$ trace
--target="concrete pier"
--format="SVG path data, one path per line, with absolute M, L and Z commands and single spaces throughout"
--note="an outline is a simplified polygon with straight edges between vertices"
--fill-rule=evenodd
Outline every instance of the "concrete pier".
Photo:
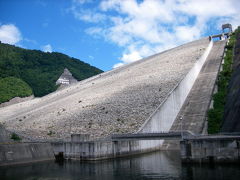
M 181 156 L 182 162 L 189 163 L 240 163 L 240 136 L 223 136 L 220 135 L 216 136 L 204 136 L 194 139 L 186 139 L 182 141 L 181 142 Z

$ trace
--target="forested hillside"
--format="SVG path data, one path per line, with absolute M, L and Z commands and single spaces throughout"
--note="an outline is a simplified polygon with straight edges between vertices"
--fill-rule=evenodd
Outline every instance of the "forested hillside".
M 8 77 L 14 77 L 22 80 L 28 84 L 31 88 L 34 96 L 40 97 L 52 92 L 58 88 L 55 83 L 58 78 L 63 72 L 64 68 L 67 68 L 77 80 L 82 80 L 102 72 L 101 70 L 77 59 L 68 56 L 64 54 L 55 52 L 51 53 L 46 53 L 39 50 L 29 50 L 13 46 L 8 44 L 0 43 L 0 79 Z M 5 94 L 0 94 L 1 98 Z M 0 87 L 3 89 L 9 87 Z

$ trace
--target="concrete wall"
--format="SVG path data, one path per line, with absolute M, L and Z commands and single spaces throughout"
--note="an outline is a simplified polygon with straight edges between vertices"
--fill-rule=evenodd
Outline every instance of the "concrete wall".
M 236 138 L 223 138 L 219 137 L 217 138 L 211 138 L 197 139 L 187 140 L 181 141 L 180 145 L 181 147 L 181 157 L 183 162 L 188 162 L 205 163 L 226 162 L 235 162 L 240 163 L 240 137 Z
M 213 42 L 211 41 L 208 46 L 204 53 L 185 77 L 174 89 L 168 96 L 165 100 L 148 119 L 143 125 L 139 131 L 140 132 L 151 132 L 168 131 L 172 125 L 178 113 L 193 85 L 198 75 L 210 52 L 213 45 Z
M 140 132 L 154 132 L 169 131 L 181 108 L 193 85 L 198 76 L 200 71 L 208 56 L 211 50 L 213 45 L 214 44 L 211 40 L 207 48 L 204 53 L 195 64 L 193 67 L 185 77 L 174 89 L 165 100 L 156 110 L 143 125 L 139 131 Z M 159 147 L 160 148 L 164 141 L 163 140 L 155 141 L 151 141 L 147 140 L 149 141 L 142 141 L 141 140 L 140 145 L 142 149 L 150 148 L 150 149 Z
M 16 164 L 42 161 L 49 160 L 53 160 L 54 158 L 54 156 L 52 148 L 50 144 L 48 143 L 18 143 L 14 144 L 0 144 L 0 166 Z
M 54 149 L 54 154 L 57 156 L 62 153 L 63 153 L 63 157 L 66 159 L 89 160 L 95 160 L 112 158 L 135 154 L 159 150 L 158 148 L 148 148 L 150 144 L 146 144 L 146 148 L 143 148 L 141 141 L 91 141 L 87 142 L 74 142 L 56 143 L 52 143 L 53 151 Z
M 3 142 L 9 142 L 10 140 L 10 133 L 9 132 L 5 130 L 5 128 L 0 125 L 0 143 Z

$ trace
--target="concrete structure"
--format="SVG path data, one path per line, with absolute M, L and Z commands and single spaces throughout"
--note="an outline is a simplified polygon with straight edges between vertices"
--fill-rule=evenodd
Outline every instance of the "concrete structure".
M 181 154 L 182 162 L 186 162 L 207 163 L 214 163 L 218 162 L 225 163 L 223 162 L 229 163 L 231 162 L 240 163 L 240 136 L 223 136 L 219 135 L 217 136 L 209 136 L 192 139 L 186 139 L 182 141 L 181 142 Z
M 90 141 L 90 134 L 71 134 L 71 142 L 81 142 Z
M 229 37 L 229 33 L 221 33 L 223 34 L 219 34 L 211 36 L 210 37 L 209 39 L 214 40 L 212 41 L 224 40 L 228 38 Z
M 53 160 L 55 159 L 51 145 L 48 143 L 15 143 L 11 142 L 13 143 L 0 143 L 0 166 L 27 163 L 43 161 L 49 160 Z
M 233 162 L 240 163 L 240 136 L 236 134 L 208 136 L 200 135 L 194 135 L 187 131 L 182 132 L 184 133 L 179 132 L 163 133 L 152 133 L 136 134 L 114 135 L 111 138 L 111 140 L 93 141 L 82 141 L 56 142 L 52 144 L 54 151 L 56 157 L 61 156 L 66 159 L 85 160 L 97 160 L 104 159 L 113 158 L 148 152 L 153 151 L 160 150 L 157 148 L 142 148 L 142 140 L 152 140 L 156 142 L 160 139 L 181 139 L 181 154 L 182 162 L 196 162 L 203 163 L 226 162 L 228 163 Z M 78 135 L 78 137 L 84 137 L 87 135 Z
M 185 102 L 178 115 L 177 119 L 171 129 L 172 131 L 181 130 L 188 130 L 194 133 L 198 134 L 202 134 L 204 129 L 205 118 L 211 102 L 212 96 L 215 86 L 217 82 L 217 76 L 220 70 L 223 58 L 224 52 L 224 48 L 226 44 L 226 41 L 217 41 L 219 42 L 214 42 L 214 44 L 210 54 L 199 75 Z M 182 118 L 182 121 L 179 119 Z
M 195 137 L 196 135 L 189 131 L 181 131 L 177 132 L 170 132 L 152 133 L 145 133 L 127 134 L 113 134 L 111 137 L 112 141 L 118 141 L 135 140 L 154 140 L 165 139 L 163 140 L 170 139 L 176 139 L 180 140 L 184 138 Z
M 224 30 L 227 29 L 229 33 L 232 33 L 232 25 L 230 24 L 223 24 L 222 26 L 222 30 L 224 34 Z
M 49 160 L 53 160 L 55 159 L 54 154 L 52 147 L 50 143 L 22 142 L 22 140 L 20 141 L 15 141 L 11 138 L 12 132 L 9 131 L 0 125 L 0 166 L 14 165 L 17 164 L 29 163 L 43 161 Z
M 189 94 L 177 116 L 170 130 L 175 131 L 187 130 L 197 134 L 204 134 L 206 130 L 204 129 L 207 125 L 206 116 L 212 99 L 212 95 L 214 91 L 215 85 L 217 80 L 217 76 L 220 70 L 221 65 L 223 58 L 224 50 L 225 44 L 226 46 L 226 41 L 218 41 L 213 43 L 213 47 L 209 55 L 207 60 L 197 78 Z M 165 142 L 165 145 L 161 148 L 166 149 L 179 149 L 179 142 L 175 142 L 171 141 L 172 142 Z
M 60 158 L 78 160 L 97 160 L 113 158 L 132 155 L 135 154 L 150 152 L 159 150 L 159 148 L 157 147 L 147 148 L 143 148 L 141 141 L 127 140 L 121 141 L 103 140 L 99 140 L 97 141 L 93 141 L 71 142 L 73 141 L 65 142 L 53 142 L 51 143 L 52 145 L 55 157 Z M 152 144 L 148 143 L 144 145 L 147 146 Z M 150 142 L 152 141 L 147 141 Z
M 58 84 L 63 85 L 68 85 L 78 82 L 72 75 L 70 71 L 66 68 L 65 68 L 63 73 L 56 82 L 57 86 Z
M 10 132 L 6 131 L 4 127 L 1 125 L 0 126 L 0 143 L 5 142 L 9 142 L 10 140 Z

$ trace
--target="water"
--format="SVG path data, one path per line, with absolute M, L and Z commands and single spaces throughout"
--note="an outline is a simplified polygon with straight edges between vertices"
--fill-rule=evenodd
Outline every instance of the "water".
M 6 167 L 0 167 L 0 180 L 147 180 L 152 179 L 175 180 L 184 179 L 189 180 L 193 179 L 206 180 L 211 179 L 221 180 L 225 179 L 228 180 L 233 179 L 240 180 L 240 169 L 238 165 L 210 166 L 189 165 L 187 166 L 181 164 L 179 152 L 169 151 L 167 152 L 158 152 L 124 158 L 103 161 L 91 162 L 68 161 L 63 163 L 49 162 L 36 163 L 30 164 Z

